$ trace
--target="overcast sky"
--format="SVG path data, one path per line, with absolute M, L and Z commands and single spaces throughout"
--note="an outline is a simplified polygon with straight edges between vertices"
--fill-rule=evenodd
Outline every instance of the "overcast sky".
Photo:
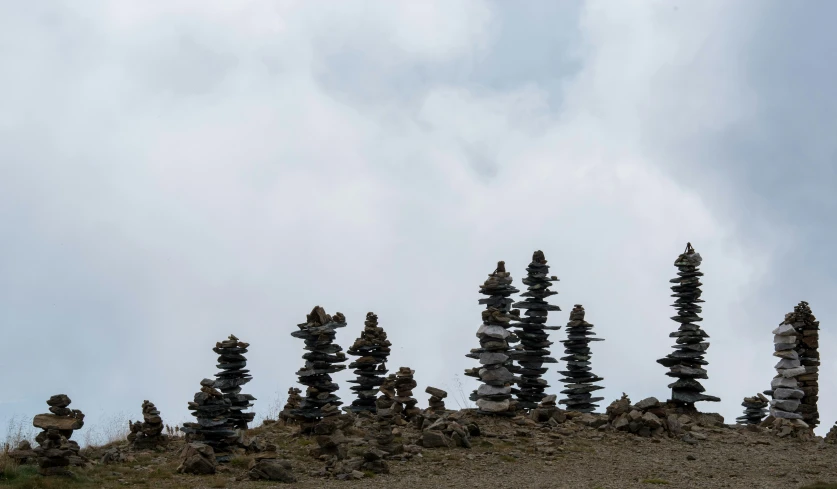
M 549 324 L 565 325 L 573 305 L 582 303 L 603 342 L 593 344 L 593 370 L 604 379 L 603 407 L 626 391 L 635 402 L 647 396 L 668 399 L 670 379 L 655 361 L 671 351 L 673 262 L 689 240 L 704 259 L 704 328 L 710 335 L 707 393 L 723 400 L 697 406 L 732 421 L 742 413 L 741 399 L 768 388 L 774 374 L 771 331 L 798 302 L 806 299 L 821 322 L 820 435 L 837 419 L 836 305 L 837 161 L 837 31 L 831 28 L 837 4 L 826 0 L 793 3 L 774 0 L 492 2 L 475 0 L 405 2 L 154 0 L 128 2 L 82 0 L 70 2 L 3 2 L 0 6 L 0 318 L 2 329 L 0 436 L 10 416 L 44 413 L 48 396 L 65 392 L 89 416 L 85 430 L 99 430 L 117 412 L 139 419 L 143 399 L 152 400 L 170 424 L 189 420 L 186 407 L 203 379 L 216 373 L 213 345 L 231 333 L 251 343 L 249 358 L 257 413 L 295 384 L 304 344 L 289 335 L 315 305 L 346 314 L 348 326 L 337 334 L 345 349 L 359 335 L 366 312 L 376 311 L 394 346 L 389 367 L 412 366 L 423 406 L 427 384 L 456 392 L 455 374 L 470 392 L 477 380 L 462 376 L 480 323 L 479 286 L 502 259 L 519 286 L 533 251 L 541 248 L 559 281 Z M 345 402 L 350 403 L 349 371 L 336 375 Z M 558 393 L 558 365 L 545 376 Z M 563 329 L 554 334 L 556 357 L 562 353 Z

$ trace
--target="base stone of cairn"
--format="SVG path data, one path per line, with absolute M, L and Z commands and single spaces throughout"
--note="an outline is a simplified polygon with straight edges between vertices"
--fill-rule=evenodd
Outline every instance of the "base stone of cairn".
M 428 386 L 425 391 L 428 394 L 430 394 L 429 402 L 429 406 L 428 410 L 432 412 L 438 413 L 442 413 L 446 411 L 446 408 L 444 400 L 448 395 L 447 391 L 433 387 Z
M 387 372 L 386 361 L 390 353 L 391 344 L 388 340 L 386 332 L 378 324 L 378 317 L 373 312 L 369 312 L 366 317 L 365 326 L 360 336 L 346 352 L 351 355 L 360 357 L 350 364 L 348 368 L 353 368 L 357 378 L 348 382 L 358 384 L 350 388 L 359 396 L 350 405 L 342 409 L 356 413 L 363 412 L 374 412 L 379 387 L 383 382 Z
M 200 442 L 212 448 L 215 454 L 216 460 L 220 462 L 227 461 L 230 457 L 227 453 L 237 443 L 238 435 L 232 423 L 229 418 L 231 403 L 230 399 L 224 397 L 223 393 L 214 387 L 216 382 L 211 379 L 202 379 L 201 384 L 201 389 L 194 397 L 194 401 L 188 403 L 188 408 L 198 421 L 194 423 L 185 423 L 181 430 L 186 436 L 186 443 Z
M 306 361 L 305 366 L 297 372 L 298 382 L 307 386 L 306 396 L 298 409 L 294 410 L 290 413 L 301 421 L 301 432 L 310 433 L 316 423 L 324 418 L 341 414 L 338 409 L 342 402 L 335 393 L 339 387 L 329 375 L 345 369 L 346 365 L 340 365 L 347 360 L 341 346 L 334 344 L 337 328 L 347 327 L 345 317 L 338 311 L 333 317 L 328 315 L 322 307 L 316 306 L 306 318 L 306 322 L 298 325 L 299 330 L 290 334 L 305 341 L 305 350 L 309 351 L 302 356 Z
M 395 401 L 403 407 L 400 410 L 405 421 L 411 421 L 417 416 L 421 414 L 421 409 L 416 406 L 418 402 L 413 396 L 412 390 L 418 385 L 414 378 L 415 371 L 407 367 L 400 367 L 395 376 L 394 384 L 395 392 Z
M 505 262 L 500 261 L 494 271 L 480 288 L 480 293 L 489 296 L 478 301 L 487 307 L 482 313 L 483 322 L 476 334 L 480 341 L 480 348 L 472 349 L 467 357 L 479 360 L 481 367 L 466 370 L 464 375 L 479 378 L 483 384 L 471 394 L 470 399 L 476 402 L 479 414 L 513 416 L 517 408 L 517 401 L 512 400 L 512 385 L 519 380 L 508 367 L 511 366 L 509 340 L 517 339 L 509 330 L 513 322 L 520 321 L 519 310 L 512 310 L 511 306 L 514 301 L 508 297 L 520 291 L 512 285 L 513 280 L 510 273 L 505 271 Z
M 47 402 L 50 413 L 36 415 L 33 420 L 33 426 L 42 430 L 34 440 L 40 445 L 32 450 L 37 458 L 41 474 L 45 476 L 69 476 L 73 474 L 67 469 L 71 465 L 82 465 L 86 461 L 79 454 L 79 445 L 70 439 L 74 430 L 82 429 L 84 416 L 80 410 L 68 409 L 71 402 L 70 398 L 62 394 L 52 396 Z
M 705 401 L 719 402 L 720 398 L 703 394 L 705 389 L 697 379 L 708 379 L 707 371 L 702 367 L 709 364 L 703 357 L 710 344 L 704 341 L 709 336 L 697 323 L 703 320 L 698 314 L 703 310 L 698 304 L 704 302 L 701 298 L 700 277 L 704 275 L 698 269 L 702 261 L 700 254 L 695 252 L 691 244 L 687 243 L 686 251 L 678 257 L 674 264 L 679 270 L 678 277 L 669 281 L 675 284 L 671 288 L 676 299 L 673 305 L 678 311 L 678 315 L 670 318 L 680 324 L 678 331 L 671 333 L 670 337 L 678 338 L 673 348 L 677 350 L 656 361 L 671 370 L 665 374 L 677 380 L 667 386 L 673 390 L 670 402 L 691 406 L 696 402 Z
M 300 408 L 302 402 L 301 391 L 299 388 L 291 387 L 288 391 L 288 398 L 282 410 L 279 414 L 280 420 L 287 425 L 295 422 L 295 418 L 292 414 L 293 411 Z
M 743 398 L 742 406 L 745 408 L 743 416 L 736 418 L 736 421 L 741 424 L 751 424 L 755 425 L 760 424 L 765 417 L 769 402 L 769 401 L 763 394 L 759 393 L 756 396 Z
M 554 276 L 549 276 L 549 268 L 543 252 L 539 250 L 533 253 L 532 261 L 527 268 L 527 275 L 522 282 L 528 286 L 528 291 L 522 294 L 526 299 L 511 306 L 525 310 L 523 317 L 516 325 L 517 330 L 516 334 L 522 343 L 510 354 L 520 367 L 515 370 L 520 378 L 516 395 L 520 408 L 527 409 L 537 408 L 538 403 L 547 395 L 543 392 L 550 387 L 542 377 L 548 370 L 543 364 L 557 363 L 556 358 L 551 358 L 549 348 L 553 343 L 548 340 L 549 336 L 546 330 L 559 330 L 561 326 L 546 326 L 548 312 L 562 310 L 557 306 L 548 304 L 545 299 L 558 293 L 549 289 L 550 285 L 559 279 Z
M 590 365 L 591 353 L 589 346 L 590 341 L 604 341 L 600 338 L 593 338 L 593 325 L 584 320 L 585 312 L 583 306 L 576 304 L 570 314 L 570 320 L 566 327 L 567 339 L 560 342 L 564 343 L 566 356 L 561 358 L 567 362 L 567 370 L 559 372 L 566 377 L 561 380 L 566 388 L 560 392 L 567 396 L 558 403 L 568 406 L 566 410 L 585 413 L 593 413 L 598 406 L 596 402 L 603 400 L 603 397 L 592 397 L 592 392 L 604 388 L 592 384 L 604 379 L 592 373 Z
M 241 394 L 241 386 L 253 380 L 246 368 L 246 358 L 244 354 L 248 352 L 249 344 L 241 341 L 233 335 L 229 335 L 228 339 L 217 343 L 213 351 L 219 355 L 217 368 L 222 370 L 215 375 L 215 388 L 221 391 L 225 397 L 231 401 L 229 419 L 234 428 L 244 430 L 248 429 L 248 423 L 252 422 L 255 416 L 254 412 L 247 413 L 243 412 L 253 406 L 252 401 L 257 400 L 251 394 Z
M 127 440 L 134 449 L 151 449 L 157 446 L 165 444 L 168 440 L 167 436 L 163 434 L 164 425 L 159 412 L 153 403 L 144 399 L 142 406 L 143 422 L 137 421 L 129 424 L 130 432 L 127 437 Z

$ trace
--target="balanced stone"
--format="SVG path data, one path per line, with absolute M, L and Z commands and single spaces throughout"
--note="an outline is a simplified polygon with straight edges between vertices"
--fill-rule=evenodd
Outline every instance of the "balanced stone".
M 400 367 L 395 376 L 394 382 L 395 394 L 394 400 L 402 406 L 401 412 L 405 420 L 410 421 L 420 414 L 421 410 L 416 407 L 417 401 L 413 396 L 412 390 L 417 386 L 417 382 L 413 378 L 415 371 L 407 367 Z
M 567 362 L 567 370 L 559 372 L 566 377 L 559 380 L 567 386 L 561 393 L 567 396 L 558 402 L 567 406 L 567 410 L 585 413 L 594 412 L 598 406 L 596 402 L 603 400 L 603 397 L 592 397 L 592 392 L 603 388 L 592 383 L 604 380 L 591 372 L 591 350 L 588 344 L 592 341 L 603 341 L 603 338 L 593 338 L 592 325 L 585 320 L 585 311 L 582 305 L 576 304 L 570 314 L 570 320 L 565 329 L 568 339 L 560 341 L 564 344 L 566 356 L 560 359 Z
M 444 390 L 433 387 L 428 386 L 425 391 L 428 394 L 430 394 L 429 403 L 429 411 L 439 413 L 445 412 L 446 410 L 444 399 L 448 396 L 448 393 Z
M 211 379 L 202 379 L 201 384 L 201 390 L 194 395 L 194 400 L 188 403 L 188 407 L 197 422 L 186 422 L 181 430 L 186 436 L 186 443 L 201 442 L 213 448 L 217 461 L 224 461 L 229 457 L 225 454 L 236 443 L 237 433 L 230 418 L 232 401 L 224 396 L 222 392 L 215 387 L 216 381 Z
M 69 409 L 71 399 L 62 393 L 51 397 L 47 402 L 50 413 L 36 415 L 32 425 L 43 430 L 34 439 L 40 445 L 32 450 L 37 458 L 41 475 L 50 476 L 72 476 L 68 469 L 74 459 L 80 459 L 79 452 L 80 448 L 77 442 L 70 440 L 74 430 L 82 429 L 85 415 L 79 410 Z
M 351 355 L 360 357 L 349 365 L 357 376 L 356 380 L 348 381 L 357 385 L 350 388 L 359 396 L 349 405 L 343 410 L 356 412 L 367 411 L 372 412 L 376 411 L 376 401 L 379 388 L 386 376 L 387 371 L 385 363 L 390 353 L 391 344 L 388 340 L 386 332 L 378 324 L 378 318 L 375 313 L 369 312 L 366 317 L 365 326 L 360 336 L 346 352 Z
M 303 432 L 314 428 L 312 424 L 326 417 L 340 414 L 338 408 L 342 403 L 335 393 L 339 387 L 329 375 L 345 369 L 344 363 L 346 359 L 341 346 L 334 344 L 337 329 L 346 326 L 346 320 L 342 313 L 337 312 L 333 317 L 327 314 L 322 307 L 316 306 L 306 318 L 306 322 L 298 325 L 299 330 L 292 333 L 293 337 L 305 340 L 305 349 L 309 352 L 302 356 L 306 361 L 305 366 L 296 373 L 299 383 L 307 386 L 306 396 L 298 409 L 293 410 L 291 414 L 304 420 L 309 424 L 303 427 Z
M 799 339 L 804 335 L 794 327 L 800 309 L 798 305 L 794 312 L 786 314 L 785 319 L 773 332 L 774 336 L 774 345 L 787 345 L 772 354 L 780 359 L 775 366 L 776 370 L 776 375 L 771 383 L 772 389 L 764 392 L 772 396 L 770 403 L 770 414 L 773 418 L 799 420 L 803 420 L 803 415 L 800 411 L 801 400 L 804 396 L 804 392 L 799 384 L 799 378 L 807 373 L 806 368 L 800 365 L 798 349 Z
M 759 393 L 756 396 L 744 398 L 742 405 L 745 409 L 743 415 L 735 419 L 742 424 L 760 424 L 765 417 L 769 401 L 763 394 Z
M 164 425 L 159 412 L 153 403 L 144 399 L 142 406 L 143 422 L 137 421 L 133 423 L 129 423 L 130 432 L 127 437 L 128 442 L 135 448 L 140 449 L 152 448 L 158 445 L 164 444 L 167 440 L 167 436 L 162 434 Z
M 216 374 L 215 388 L 221 391 L 226 399 L 231 401 L 229 418 L 234 428 L 247 430 L 248 424 L 254 420 L 255 412 L 248 413 L 242 412 L 254 405 L 250 402 L 256 400 L 251 394 L 241 394 L 241 386 L 253 380 L 246 368 L 246 359 L 244 355 L 248 350 L 249 344 L 241 341 L 233 335 L 229 335 L 228 339 L 217 343 L 213 351 L 219 355 L 217 368 L 222 370 Z
M 667 386 L 672 389 L 671 403 L 693 406 L 695 402 L 704 401 L 720 402 L 718 397 L 702 394 L 706 390 L 697 379 L 708 379 L 707 371 L 703 367 L 709 363 L 703 357 L 710 344 L 704 340 L 710 336 L 697 324 L 703 319 L 698 315 L 703 311 L 699 303 L 703 303 L 700 278 L 704 274 L 698 270 L 702 260 L 700 254 L 696 253 L 691 244 L 687 243 L 686 251 L 678 257 L 674 264 L 679 270 L 678 277 L 669 281 L 675 284 L 671 288 L 676 299 L 673 305 L 678 311 L 678 315 L 670 319 L 680 324 L 678 331 L 671 333 L 670 337 L 678 338 L 673 348 L 677 350 L 656 361 L 671 370 L 665 375 L 679 379 L 675 382 Z
M 543 364 L 558 363 L 555 358 L 550 357 L 549 347 L 552 343 L 546 330 L 559 330 L 560 326 L 546 326 L 548 311 L 560 311 L 559 306 L 547 304 L 546 298 L 557 293 L 548 289 L 552 283 L 558 281 L 557 277 L 549 275 L 549 268 L 543 252 L 539 250 L 533 253 L 532 261 L 527 268 L 527 275 L 522 282 L 528 286 L 528 291 L 520 295 L 526 299 L 513 305 L 513 307 L 525 310 L 523 317 L 515 326 L 517 329 L 516 334 L 520 339 L 521 344 L 510 354 L 520 367 L 515 369 L 520 378 L 515 394 L 521 408 L 530 409 L 536 408 L 545 395 L 544 391 L 550 387 L 542 377 L 548 369 Z
M 512 284 L 512 277 L 505 269 L 505 263 L 500 260 L 496 269 L 480 288 L 480 292 L 489 297 L 478 300 L 487 307 L 482 313 L 483 323 L 476 333 L 482 347 L 474 349 L 466 356 L 480 361 L 482 366 L 466 370 L 465 375 L 478 378 L 482 381 L 484 386 L 501 387 L 509 387 L 508 391 L 503 390 L 502 393 L 490 394 L 481 393 L 479 389 L 472 392 L 470 399 L 476 402 L 479 414 L 487 414 L 513 416 L 518 404 L 512 400 L 511 385 L 518 380 L 513 373 L 514 367 L 508 355 L 510 351 L 509 343 L 517 341 L 517 337 L 508 331 L 512 324 L 520 320 L 519 311 L 510 309 L 514 301 L 509 296 L 519 292 Z

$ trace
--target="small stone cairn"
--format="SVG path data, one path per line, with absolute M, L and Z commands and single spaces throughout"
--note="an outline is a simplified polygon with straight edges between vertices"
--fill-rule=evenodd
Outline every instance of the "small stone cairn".
M 376 398 L 376 411 L 375 422 L 372 436 L 376 447 L 380 450 L 388 454 L 395 454 L 403 451 L 403 446 L 394 444 L 395 437 L 393 431 L 397 414 L 394 408 L 396 404 L 395 397 L 395 379 L 393 375 L 384 379 L 379 388 L 380 395 Z
M 244 430 L 248 429 L 248 423 L 252 422 L 255 416 L 254 412 L 247 413 L 243 412 L 254 405 L 250 402 L 256 400 L 251 394 L 241 394 L 241 386 L 253 380 L 246 368 L 246 359 L 244 355 L 247 351 L 249 344 L 241 341 L 231 334 L 226 341 L 217 342 L 213 351 L 219 355 L 217 368 L 222 370 L 215 375 L 216 379 L 214 387 L 222 392 L 225 398 L 231 401 L 229 420 L 234 428 Z
M 559 372 L 566 377 L 560 380 L 567 386 L 561 393 L 567 396 L 558 402 L 567 406 L 567 410 L 585 413 L 593 413 L 598 406 L 596 402 L 603 400 L 603 397 L 592 397 L 591 392 L 604 388 L 592 384 L 604 379 L 592 373 L 590 365 L 591 351 L 588 344 L 592 341 L 604 341 L 600 338 L 591 338 L 593 325 L 584 320 L 585 311 L 582 305 L 576 304 L 570 314 L 570 320 L 566 326 L 567 339 L 561 341 L 565 346 L 566 356 L 561 359 L 567 361 L 567 371 Z
M 327 314 L 322 307 L 316 306 L 306 318 L 306 322 L 298 325 L 299 330 L 290 334 L 305 341 L 305 348 L 309 353 L 304 354 L 305 366 L 297 372 L 299 383 L 308 386 L 306 396 L 298 409 L 292 410 L 291 414 L 303 421 L 302 432 L 309 433 L 315 424 L 323 418 L 340 414 L 339 407 L 342 403 L 335 393 L 339 387 L 329 375 L 345 369 L 346 365 L 341 365 L 346 359 L 341 346 L 333 343 L 336 336 L 336 329 L 346 327 L 346 320 L 342 313 L 337 312 L 333 317 Z
M 143 422 L 137 421 L 129 424 L 129 428 L 130 432 L 127 437 L 127 441 L 136 449 L 148 449 L 165 444 L 168 440 L 167 436 L 163 434 L 164 425 L 159 412 L 153 403 L 147 400 L 143 400 L 142 406 Z
M 478 301 L 488 307 L 482 313 L 483 322 L 476 334 L 480 341 L 480 348 L 472 349 L 467 357 L 478 359 L 482 366 L 466 370 L 464 375 L 479 378 L 483 384 L 469 398 L 477 403 L 479 414 L 514 416 L 518 401 L 512 401 L 511 385 L 518 380 L 510 370 L 509 340 L 512 335 L 508 330 L 514 321 L 520 321 L 519 310 L 512 310 L 511 306 L 514 300 L 508 297 L 520 291 L 512 285 L 512 277 L 505 269 L 505 262 L 500 261 L 494 271 L 480 288 L 480 293 L 489 296 Z
M 215 387 L 215 380 L 209 379 L 202 379 L 200 391 L 195 394 L 193 401 L 188 403 L 188 408 L 198 422 L 186 422 L 181 430 L 186 436 L 186 443 L 199 442 L 211 447 L 218 461 L 226 461 L 228 456 L 224 454 L 237 443 L 238 436 L 229 417 L 231 413 L 231 399 L 224 397 L 222 392 Z M 195 453 L 208 453 L 197 448 Z
M 400 367 L 398 371 L 395 375 L 394 385 L 396 393 L 395 397 L 395 401 L 403 407 L 399 410 L 406 421 L 411 421 L 421 413 L 421 409 L 416 406 L 418 402 L 413 396 L 412 390 L 418 385 L 414 378 L 415 371 L 407 367 Z
M 564 422 L 567 418 L 565 412 L 556 405 L 557 396 L 553 394 L 544 397 L 535 409 L 530 412 L 530 419 L 537 422 L 548 422 L 551 424 L 556 425 Z
M 67 468 L 71 465 L 83 465 L 84 459 L 79 456 L 79 445 L 70 439 L 74 430 L 82 429 L 84 414 L 79 410 L 72 410 L 67 407 L 71 404 L 70 398 L 62 393 L 51 397 L 47 402 L 50 413 L 35 415 L 32 425 L 43 430 L 36 436 L 35 441 L 40 445 L 33 450 L 38 461 L 41 475 L 48 476 L 69 476 L 73 474 Z
M 828 432 L 825 437 L 825 443 L 832 444 L 833 444 L 837 443 L 837 422 L 835 422 L 835 423 Z
M 279 415 L 281 421 L 287 424 L 292 424 L 294 421 L 294 417 L 291 413 L 295 410 L 300 408 L 302 403 L 301 390 L 295 387 L 291 387 L 288 391 L 288 398 L 282 410 Z
M 709 364 L 703 357 L 710 344 L 704 341 L 709 336 L 697 323 L 703 320 L 698 315 L 703 309 L 697 304 L 701 302 L 700 278 L 704 274 L 698 270 L 702 260 L 700 254 L 696 253 L 691 244 L 687 243 L 686 251 L 678 257 L 674 264 L 679 270 L 677 278 L 669 281 L 675 284 L 671 288 L 676 299 L 673 305 L 678 311 L 678 315 L 670 318 L 680 324 L 679 330 L 668 335 L 677 338 L 676 343 L 673 347 L 677 350 L 656 362 L 671 369 L 666 375 L 677 378 L 676 382 L 668 385 L 672 390 L 671 402 L 693 407 L 695 402 L 702 401 L 720 402 L 720 398 L 703 394 L 705 389 L 697 379 L 708 379 L 707 371 L 702 367 Z
M 744 398 L 742 405 L 745 408 L 743 416 L 736 418 L 736 421 L 741 424 L 751 424 L 756 425 L 762 422 L 766 415 L 766 411 L 769 404 L 769 401 L 763 394 L 759 393 L 755 396 Z
M 360 336 L 346 352 L 350 355 L 361 357 L 349 365 L 357 376 L 356 380 L 348 381 L 357 385 L 350 388 L 359 396 L 350 406 L 344 407 L 344 410 L 358 413 L 364 411 L 375 412 L 376 400 L 379 387 L 383 382 L 387 372 L 385 363 L 390 353 L 391 344 L 388 340 L 386 332 L 378 324 L 378 318 L 375 313 L 369 312 L 366 317 L 365 326 Z
M 444 400 L 448 395 L 447 391 L 433 387 L 428 386 L 425 391 L 428 394 L 430 394 L 429 402 L 429 406 L 428 410 L 432 412 L 438 413 L 442 413 L 446 411 L 446 408 Z
M 526 299 L 513 305 L 513 307 L 525 310 L 524 317 L 515 325 L 518 330 L 516 334 L 522 343 L 510 354 L 520 367 L 516 371 L 520 377 L 518 383 L 519 389 L 516 394 L 520 408 L 529 409 L 537 408 L 538 403 L 546 396 L 544 392 L 549 386 L 542 377 L 548 369 L 542 365 L 549 363 L 557 363 L 557 359 L 549 357 L 549 347 L 552 343 L 546 330 L 558 330 L 561 326 L 546 326 L 548 311 L 561 311 L 558 306 L 548 304 L 545 299 L 558 293 L 549 289 L 550 285 L 558 280 L 556 276 L 549 277 L 549 268 L 543 252 L 539 250 L 533 253 L 532 261 L 527 268 L 527 276 L 521 281 L 528 286 L 528 291 L 522 294 Z

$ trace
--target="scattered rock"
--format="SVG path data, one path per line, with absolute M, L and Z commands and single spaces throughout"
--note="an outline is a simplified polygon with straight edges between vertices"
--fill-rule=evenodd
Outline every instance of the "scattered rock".
M 183 449 L 180 455 L 181 463 L 177 469 L 177 473 L 182 473 L 200 475 L 210 475 L 216 473 L 217 466 L 216 457 L 213 448 L 205 443 L 188 443 Z
M 252 480 L 265 480 L 286 483 L 294 483 L 298 481 L 292 472 L 292 465 L 288 460 L 272 459 L 267 459 L 263 458 L 251 461 L 249 468 L 248 475 Z

